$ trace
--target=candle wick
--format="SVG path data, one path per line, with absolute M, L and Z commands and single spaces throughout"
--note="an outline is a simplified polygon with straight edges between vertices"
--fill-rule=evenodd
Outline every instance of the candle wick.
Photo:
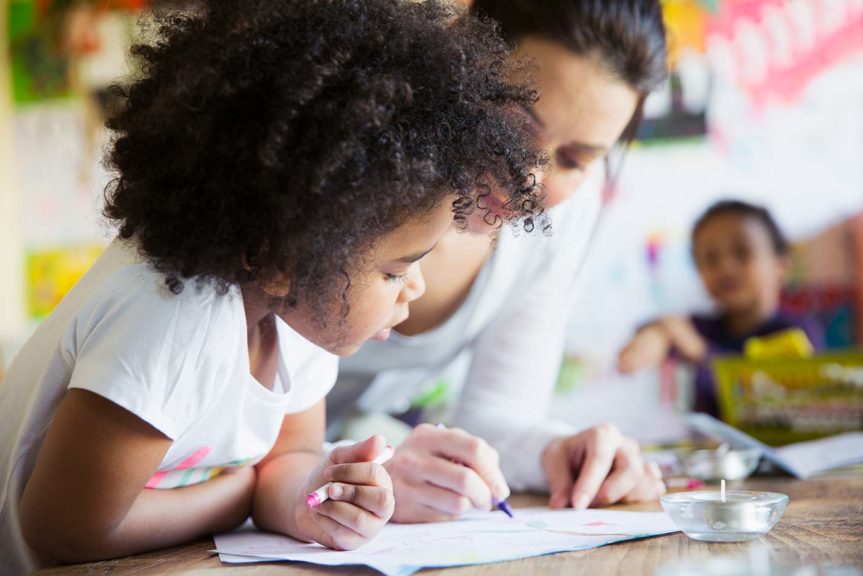
M 726 483 L 725 479 L 721 479 L 721 500 L 722 502 L 726 502 Z

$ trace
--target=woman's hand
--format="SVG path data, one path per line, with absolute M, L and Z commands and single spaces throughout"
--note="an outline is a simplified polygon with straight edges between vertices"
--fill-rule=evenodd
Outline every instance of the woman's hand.
M 386 447 L 382 436 L 373 436 L 363 442 L 350 446 L 335 448 L 312 473 L 300 492 L 300 501 L 296 503 L 297 525 L 303 527 L 310 538 L 325 546 L 340 550 L 350 550 L 360 547 L 376 536 L 393 514 L 394 505 L 393 486 L 389 475 L 382 465 L 372 462 Z M 306 504 L 306 496 L 329 482 L 333 482 L 327 491 L 328 499 L 313 509 Z
M 617 502 L 634 502 L 655 500 L 667 491 L 657 464 L 643 462 L 638 445 L 633 439 L 623 436 L 613 424 L 602 424 L 575 435 L 554 440 L 548 444 L 542 456 L 542 463 L 549 485 L 550 498 L 549 505 L 553 508 L 572 506 L 576 509 L 613 504 Z
M 471 509 L 490 510 L 493 498 L 506 499 L 510 492 L 499 466 L 498 453 L 483 440 L 457 428 L 440 428 L 425 423 L 414 429 L 397 450 L 394 457 L 384 465 L 392 478 L 396 503 L 393 521 L 408 523 L 452 520 Z

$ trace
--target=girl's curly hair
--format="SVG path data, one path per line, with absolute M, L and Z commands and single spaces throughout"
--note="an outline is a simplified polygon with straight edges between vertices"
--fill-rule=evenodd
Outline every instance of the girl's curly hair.
M 493 187 L 507 195 L 510 215 L 528 229 L 546 226 L 540 191 L 532 172 L 545 162 L 532 143 L 522 108 L 536 100 L 536 94 L 508 58 L 508 50 L 489 22 L 461 14 L 439 0 L 211 0 L 201 13 L 171 12 L 156 16 L 152 40 L 132 47 L 141 72 L 130 84 L 111 88 L 124 104 L 107 124 L 116 134 L 107 163 L 118 175 L 106 190 L 105 215 L 164 273 L 173 292 L 182 290 L 184 277 L 214 282 L 223 290 L 233 283 L 290 278 L 289 305 L 304 299 L 320 302 L 347 289 L 351 271 L 380 237 L 410 219 L 422 216 L 452 193 L 457 222 L 484 205 L 480 198 Z

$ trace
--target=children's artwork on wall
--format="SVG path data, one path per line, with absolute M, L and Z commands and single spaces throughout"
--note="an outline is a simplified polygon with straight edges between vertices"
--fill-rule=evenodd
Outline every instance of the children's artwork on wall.
M 840 217 L 859 210 L 863 178 L 858 162 L 863 155 L 863 104 L 863 4 L 855 0 L 792 0 L 721 1 L 715 18 L 709 24 L 708 53 L 715 82 L 707 112 L 711 144 L 750 191 L 760 191 L 779 220 L 792 236 L 808 236 Z
M 834 223 L 817 234 L 796 243 L 793 250 L 791 280 L 782 295 L 782 308 L 792 314 L 801 315 L 807 313 L 818 319 L 823 330 L 828 348 L 848 348 L 858 343 L 857 326 L 859 315 L 857 296 L 863 288 L 860 284 L 863 273 L 860 269 L 858 250 L 854 240 L 858 224 L 856 218 L 846 218 Z
M 128 48 L 133 41 L 140 11 L 147 3 L 143 0 L 74 1 L 70 0 L 11 0 L 8 9 L 13 101 L 12 138 L 21 227 L 20 240 L 27 255 L 25 268 L 13 272 L 12 281 L 25 285 L 30 317 L 43 317 L 95 258 L 89 258 L 106 240 L 106 231 L 100 212 L 104 189 L 111 177 L 101 165 L 108 140 L 104 125 L 104 110 L 111 105 L 105 88 L 128 73 Z
M 100 245 L 82 245 L 52 249 L 29 251 L 26 258 L 28 314 L 32 319 L 40 319 L 48 315 L 64 296 L 93 264 L 105 248 Z
M 9 4 L 9 30 L 13 99 L 16 104 L 25 104 L 50 99 L 69 97 L 71 92 L 68 55 L 61 50 L 61 32 L 63 17 L 62 11 L 48 9 L 50 2 L 38 2 L 34 0 L 11 0 Z
M 29 316 L 36 321 L 48 315 L 66 294 L 93 264 L 105 248 L 100 243 L 27 252 L 27 305 Z
M 638 128 L 637 140 L 647 143 L 659 143 L 680 139 L 704 137 L 707 131 L 706 113 L 711 83 L 711 73 L 706 54 L 706 42 L 708 26 L 714 7 L 712 2 L 693 0 L 666 0 L 663 4 L 663 13 L 667 31 L 669 51 L 669 79 L 664 87 L 650 95 L 645 103 L 645 118 Z
M 757 109 L 762 109 L 775 101 L 791 104 L 801 101 L 808 87 L 818 76 L 858 54 L 863 47 L 863 5 L 855 0 L 833 0 L 826 2 L 819 0 L 725 0 L 720 2 L 717 14 L 709 21 L 709 32 L 712 52 L 721 54 L 721 71 L 741 87 L 750 103 Z
M 10 0 L 8 13 L 13 100 L 19 106 L 50 100 L 79 96 L 82 88 L 91 86 L 94 74 L 101 81 L 112 80 L 126 68 L 124 51 L 128 44 L 126 40 L 134 26 L 134 20 L 124 17 L 138 12 L 148 3 L 143 0 L 106 0 L 98 1 L 48 0 Z
M 103 240 L 102 224 L 99 212 L 103 190 L 109 179 L 109 174 L 100 166 L 102 143 L 95 145 L 97 153 L 91 154 L 86 147 L 87 131 L 80 101 L 69 100 L 61 103 L 56 102 L 31 105 L 18 111 L 14 117 L 14 131 L 17 175 L 21 190 L 20 200 L 22 241 L 26 250 L 47 246 L 51 247 Z
M 787 288 L 782 295 L 782 307 L 784 311 L 797 316 L 812 315 L 818 320 L 824 331 L 826 347 L 833 349 L 850 348 L 856 344 L 856 317 L 855 302 L 856 292 L 852 287 L 846 286 L 802 285 Z

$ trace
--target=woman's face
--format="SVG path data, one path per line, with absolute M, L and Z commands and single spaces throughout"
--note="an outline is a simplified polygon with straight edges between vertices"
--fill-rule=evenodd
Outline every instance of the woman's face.
M 638 104 L 639 94 L 624 81 L 607 72 L 597 57 L 578 55 L 559 43 L 536 37 L 526 37 L 519 45 L 515 55 L 533 60 L 538 69 L 535 73 L 536 82 L 541 92 L 540 99 L 530 110 L 539 144 L 547 151 L 551 162 L 542 179 L 546 194 L 546 205 L 550 207 L 558 204 L 574 194 L 587 177 L 588 170 L 600 162 L 615 145 L 632 118 Z

